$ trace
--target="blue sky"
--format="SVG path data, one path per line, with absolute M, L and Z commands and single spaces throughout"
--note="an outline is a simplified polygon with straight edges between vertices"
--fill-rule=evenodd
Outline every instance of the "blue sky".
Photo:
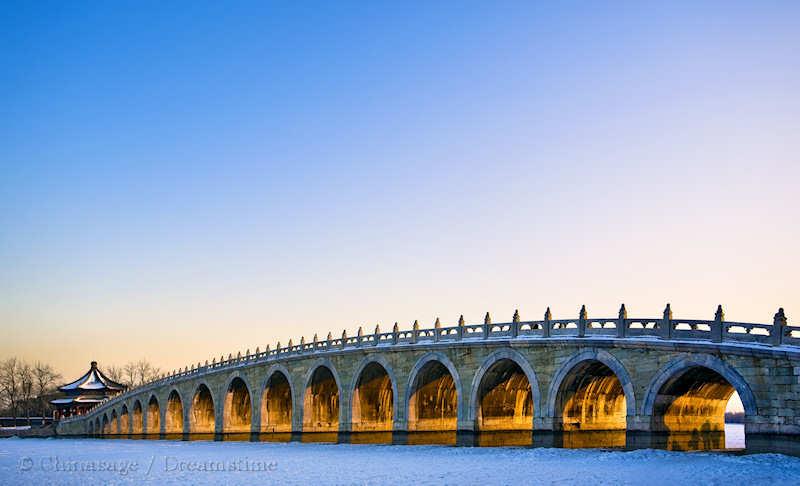
M 478 320 L 489 310 L 501 321 L 519 308 L 524 318 L 538 318 L 549 304 L 557 315 L 575 315 L 582 303 L 595 315 L 613 315 L 624 300 L 632 315 L 658 315 L 668 299 L 681 317 L 712 317 L 717 303 L 725 304 L 729 319 L 767 322 L 780 305 L 791 317 L 800 312 L 796 282 L 800 111 L 800 7 L 794 2 L 681 2 L 645 7 L 638 2 L 492 3 L 307 4 L 262 2 L 236 4 L 137 2 L 128 4 L 7 3 L 1 8 L 0 151 L 0 319 L 14 334 L 0 345 L 0 354 L 49 359 L 71 376 L 92 360 L 117 363 L 145 356 L 166 369 L 292 337 L 421 320 Z M 105 346 L 110 336 L 124 336 L 125 347 Z

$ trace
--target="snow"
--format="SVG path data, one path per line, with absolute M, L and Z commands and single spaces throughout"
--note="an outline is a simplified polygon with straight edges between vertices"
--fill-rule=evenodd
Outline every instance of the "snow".
M 133 484 L 145 481 L 151 484 L 253 484 L 259 482 L 289 484 L 502 484 L 525 483 L 568 484 L 645 484 L 649 486 L 683 484 L 796 484 L 800 475 L 800 459 L 778 454 L 740 455 L 698 452 L 673 452 L 653 450 L 617 451 L 574 449 L 491 448 L 290 443 L 210 442 L 80 439 L 12 439 L 0 439 L 0 483 L 5 485 L 24 484 Z

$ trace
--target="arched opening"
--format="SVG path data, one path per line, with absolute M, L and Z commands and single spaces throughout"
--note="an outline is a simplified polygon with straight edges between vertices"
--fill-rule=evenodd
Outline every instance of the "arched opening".
M 160 410 L 158 402 L 155 396 L 152 396 L 148 403 L 146 433 L 149 434 L 160 434 Z
M 173 390 L 170 394 L 168 398 L 167 408 L 165 416 L 165 432 L 168 434 L 181 434 L 183 431 L 183 408 L 180 396 L 176 390 Z
M 119 422 L 116 410 L 112 410 L 111 416 L 110 427 L 110 432 L 108 433 L 114 434 L 118 434 L 119 432 Z
M 102 434 L 104 435 L 108 435 L 111 433 L 109 421 L 107 415 L 104 414 L 102 420 Z
M 735 389 L 726 378 L 712 369 L 702 366 L 693 366 L 682 370 L 671 377 L 660 387 L 653 403 L 652 430 L 671 432 L 719 432 L 724 431 L 726 409 Z
M 94 435 L 95 431 L 95 422 L 90 420 L 88 426 L 87 433 L 90 437 Z
M 223 424 L 225 433 L 249 433 L 251 429 L 252 416 L 251 397 L 246 383 L 240 378 L 236 377 L 231 382 L 226 393 L 224 411 L 224 419 Z
M 382 365 L 376 362 L 371 362 L 361 372 L 353 393 L 352 404 L 352 425 L 354 431 L 391 431 L 393 424 L 393 394 L 392 383 L 387 371 Z
M 292 431 L 292 396 L 291 387 L 287 377 L 283 372 L 276 371 L 270 377 L 263 391 L 261 405 L 261 431 L 271 433 L 287 433 Z
M 128 434 L 130 430 L 130 420 L 128 409 L 126 405 L 123 405 L 120 416 L 120 434 Z
M 421 368 L 414 379 L 409 400 L 408 429 L 412 431 L 455 431 L 457 427 L 457 420 L 458 398 L 454 379 L 445 365 L 438 361 L 430 361 Z
M 204 383 L 198 386 L 192 400 L 190 419 L 190 432 L 194 434 L 213 434 L 215 429 L 215 416 L 213 399 L 210 390 Z
M 480 431 L 528 431 L 533 429 L 533 398 L 531 385 L 525 373 L 517 363 L 510 359 L 500 359 L 493 364 L 482 377 L 478 392 L 477 426 Z
M 622 384 L 614 371 L 602 362 L 595 360 L 585 360 L 574 366 L 564 378 L 558 391 L 555 413 L 561 416 L 561 426 L 564 431 L 579 430 L 606 431 L 626 430 L 626 399 Z
M 339 427 L 339 391 L 337 382 L 331 370 L 325 366 L 319 366 L 315 370 L 306 388 L 304 401 L 303 430 L 315 432 L 337 432 Z
M 94 430 L 94 434 L 97 436 L 101 436 L 103 433 L 102 426 L 99 418 L 97 418 L 96 420 L 95 418 Z
M 140 400 L 136 400 L 134 403 L 132 417 L 132 434 L 141 434 L 144 432 L 143 427 L 143 412 Z

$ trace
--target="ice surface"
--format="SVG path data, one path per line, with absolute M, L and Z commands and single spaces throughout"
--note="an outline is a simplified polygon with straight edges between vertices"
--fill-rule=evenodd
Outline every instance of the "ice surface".
M 800 459 L 777 454 L 739 455 L 696 452 L 685 453 L 651 450 L 621 451 L 513 448 L 478 448 L 460 447 L 231 442 L 201 442 L 81 439 L 0 439 L 0 484 L 134 484 L 144 482 L 151 484 L 244 484 L 267 483 L 296 484 L 528 484 L 639 484 L 656 485 L 695 484 L 797 484 L 800 477 Z M 179 471 L 179 466 L 224 467 L 225 471 Z M 231 471 L 231 464 L 241 467 L 245 463 L 262 471 Z M 93 467 L 117 470 L 85 471 Z

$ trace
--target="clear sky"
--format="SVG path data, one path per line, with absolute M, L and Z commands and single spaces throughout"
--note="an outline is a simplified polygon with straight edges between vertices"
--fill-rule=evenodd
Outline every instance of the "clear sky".
M 658 316 L 669 300 L 677 317 L 712 318 L 717 304 L 724 304 L 728 320 L 769 322 L 780 305 L 794 323 L 800 316 L 798 239 L 800 230 L 800 2 L 705 3 L 692 1 L 645 7 L 639 2 L 567 2 L 554 6 L 525 2 L 410 2 L 297 6 L 297 2 L 159 2 L 147 3 L 5 2 L 0 9 L 0 355 L 47 360 L 73 379 L 95 358 L 102 366 L 145 357 L 165 370 L 306 335 L 414 322 L 454 324 L 460 314 L 475 323 L 489 310 L 496 321 L 509 320 L 517 307 L 524 319 L 539 319 L 548 305 L 556 317 L 573 317 L 584 303 L 592 316 L 614 316 L 623 301 L 632 316 Z

